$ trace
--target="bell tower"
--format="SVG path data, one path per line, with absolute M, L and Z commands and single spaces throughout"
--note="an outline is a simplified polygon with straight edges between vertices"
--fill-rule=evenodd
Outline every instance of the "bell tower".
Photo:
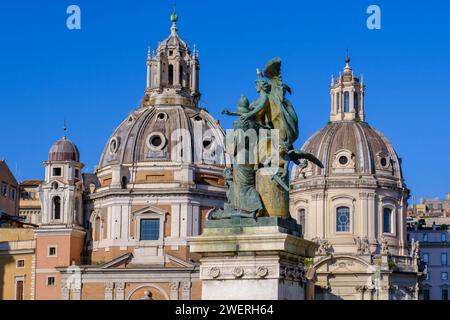
M 330 120 L 331 122 L 346 120 L 358 120 L 365 121 L 364 104 L 365 87 L 363 83 L 363 76 L 361 76 L 361 80 L 354 76 L 353 70 L 350 66 L 350 58 L 347 54 L 345 61 L 346 64 L 343 71 L 339 73 L 339 77 L 336 79 L 332 75 L 330 92 L 331 98 L 331 107 Z
M 164 41 L 160 42 L 156 51 L 152 53 L 149 47 L 147 55 L 147 84 L 145 93 L 147 101 L 152 100 L 157 104 L 169 104 L 174 102 L 170 96 L 183 100 L 184 103 L 197 108 L 200 97 L 199 84 L 199 74 L 200 68 L 198 56 L 198 52 L 194 45 L 192 53 L 188 45 L 178 36 L 178 16 L 175 10 L 171 17 L 172 24 L 170 34 Z
M 48 160 L 44 162 L 45 172 L 45 178 L 39 189 L 42 211 L 42 224 L 36 231 L 36 300 L 58 299 L 63 296 L 61 290 L 66 287 L 61 282 L 60 273 L 55 269 L 59 267 L 80 264 L 84 244 L 85 232 L 83 226 L 83 192 L 82 173 L 83 165 L 80 161 L 80 155 L 77 146 L 65 137 L 55 142 L 50 149 L 48 156 Z

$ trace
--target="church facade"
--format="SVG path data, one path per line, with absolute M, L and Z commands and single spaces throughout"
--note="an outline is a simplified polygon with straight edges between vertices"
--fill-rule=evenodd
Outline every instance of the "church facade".
M 82 174 L 83 165 L 77 147 L 65 137 L 52 146 L 45 164 L 45 180 L 41 186 L 39 195 L 42 202 L 42 223 L 36 231 L 37 260 L 36 269 L 36 299 L 111 299 L 115 300 L 134 299 L 199 299 L 201 287 L 198 277 L 197 258 L 189 253 L 186 238 L 199 234 L 207 214 L 212 209 L 222 207 L 225 199 L 223 172 L 225 161 L 223 149 L 224 133 L 218 122 L 204 109 L 199 107 L 199 61 L 197 52 L 191 50 L 178 35 L 177 24 L 178 17 L 175 12 L 171 17 L 172 23 L 170 36 L 160 44 L 155 53 L 148 51 L 147 68 L 147 87 L 140 106 L 116 128 L 106 145 L 95 174 Z
M 406 224 L 408 191 L 402 175 L 401 160 L 397 155 L 391 143 L 378 131 L 370 126 L 366 121 L 364 102 L 365 88 L 363 80 L 355 76 L 350 65 L 350 58 L 347 56 L 345 68 L 336 79 L 332 79 L 330 92 L 331 100 L 330 120 L 326 127 L 320 130 L 306 141 L 302 149 L 317 156 L 324 165 L 324 169 L 308 164 L 301 168 L 295 166 L 291 179 L 291 190 L 290 199 L 291 213 L 304 227 L 304 238 L 317 242 L 319 249 L 310 268 L 310 275 L 315 281 L 317 299 L 331 300 L 340 299 L 367 300 L 418 300 L 419 292 L 420 258 L 418 246 L 414 243 L 411 251 L 407 241 Z

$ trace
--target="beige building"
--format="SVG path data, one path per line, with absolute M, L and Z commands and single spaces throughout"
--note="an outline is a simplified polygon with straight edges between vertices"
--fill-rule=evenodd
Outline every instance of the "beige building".
M 324 163 L 324 170 L 309 163 L 305 168 L 295 167 L 292 175 L 291 204 L 291 215 L 304 226 L 304 238 L 315 241 L 320 245 L 309 274 L 316 279 L 316 299 L 340 299 L 372 300 L 385 299 L 418 299 L 419 283 L 418 255 L 409 255 L 407 250 L 406 235 L 406 204 L 409 194 L 402 175 L 401 163 L 391 143 L 379 132 L 371 127 L 365 120 L 364 95 L 364 83 L 354 75 L 347 57 L 345 68 L 338 78 L 331 81 L 331 111 L 329 124 L 311 137 L 303 146 L 304 151 L 315 155 Z
M 12 228 L 0 228 L 0 300 L 34 300 L 35 271 L 35 248 L 34 229 Z
M 42 221 L 41 216 L 41 202 L 40 202 L 38 189 L 42 181 L 38 180 L 27 180 L 20 183 L 19 188 L 19 216 L 22 217 L 24 222 L 36 225 L 40 225 Z
M 413 203 L 410 208 L 414 217 L 421 218 L 450 218 L 450 192 L 447 192 L 444 200 L 437 198 L 422 198 L 419 204 Z

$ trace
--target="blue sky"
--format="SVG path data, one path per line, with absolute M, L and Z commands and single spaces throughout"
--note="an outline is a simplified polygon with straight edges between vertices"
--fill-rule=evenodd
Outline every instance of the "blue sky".
M 343 68 L 346 49 L 350 51 L 353 69 L 357 75 L 364 73 L 366 86 L 366 120 L 390 139 L 402 159 L 405 179 L 414 196 L 443 197 L 446 191 L 450 191 L 450 24 L 449 19 L 450 5 L 448 1 L 431 0 L 418 2 L 398 0 L 394 1 L 364 0 L 344 1 L 178 0 L 179 33 L 190 45 L 197 44 L 200 52 L 202 103 L 227 128 L 232 121 L 219 113 L 223 107 L 233 108 L 242 93 L 254 99 L 255 69 L 276 55 L 283 59 L 284 79 L 293 89 L 292 101 L 300 117 L 300 132 L 299 145 L 328 122 L 329 114 L 329 86 L 331 73 L 337 74 Z M 5 158 L 13 171 L 21 179 L 43 178 L 43 162 L 52 143 L 63 135 L 63 121 L 67 120 L 70 138 L 78 145 L 87 170 L 92 172 L 109 137 L 115 128 L 141 100 L 145 85 L 145 65 L 147 45 L 155 48 L 158 42 L 168 36 L 173 0 L 94 1 L 80 0 L 42 0 L 38 1 L 0 1 L 0 117 L 1 121 L 0 158 Z M 74 3 L 81 8 L 81 30 L 70 31 L 66 27 L 66 8 Z M 366 8 L 372 4 L 380 5 L 382 30 L 369 30 L 366 26 Z

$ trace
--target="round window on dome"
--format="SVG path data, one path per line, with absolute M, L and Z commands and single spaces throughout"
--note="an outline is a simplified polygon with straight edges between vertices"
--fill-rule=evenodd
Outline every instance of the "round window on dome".
M 339 157 L 339 163 L 342 165 L 346 165 L 348 162 L 348 157 L 346 156 L 343 156 Z
M 386 158 L 384 157 L 380 159 L 380 163 L 383 168 L 387 167 L 387 165 L 388 163 Z
M 161 121 L 165 121 L 168 117 L 168 115 L 166 113 L 162 112 L 157 115 L 157 120 Z
M 165 147 L 166 143 L 166 139 L 163 134 L 159 133 L 153 133 L 151 134 L 150 134 L 147 140 L 147 146 L 153 151 L 160 151 Z
M 150 143 L 150 144 L 156 148 L 160 147 L 162 143 L 162 139 L 158 136 L 155 136 L 151 138 Z
M 206 137 L 203 141 L 203 147 L 205 150 L 210 151 L 214 148 L 214 139 L 211 137 Z

